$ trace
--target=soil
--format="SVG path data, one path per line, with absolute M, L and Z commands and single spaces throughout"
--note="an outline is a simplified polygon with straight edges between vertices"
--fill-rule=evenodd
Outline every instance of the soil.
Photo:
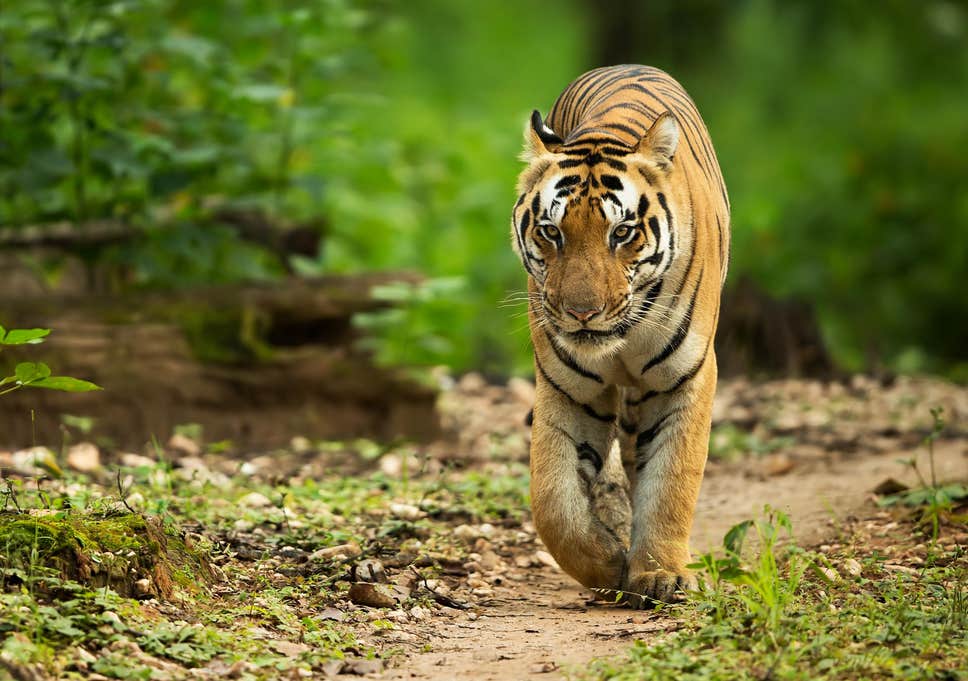
M 227 529 L 195 528 L 221 547 L 213 562 L 228 577 L 213 591 L 214 606 L 268 586 L 293 589 L 286 617 L 334 619 L 352 628 L 362 649 L 375 651 L 381 659 L 336 661 L 326 674 L 354 673 L 382 679 L 440 681 L 464 678 L 487 680 L 559 679 L 595 658 L 623 659 L 633 640 L 657 641 L 680 626 L 673 609 L 640 612 L 600 601 L 560 571 L 539 541 L 524 509 L 472 518 L 439 507 L 406 504 L 407 499 L 383 498 L 376 507 L 335 527 L 361 539 L 346 559 L 312 559 L 316 545 L 285 544 L 281 535 L 302 520 L 253 523 L 242 518 Z M 691 547 L 696 553 L 715 550 L 730 526 L 761 513 L 766 503 L 789 514 L 800 546 L 817 546 L 835 541 L 849 527 L 868 522 L 890 524 L 890 518 L 874 504 L 874 489 L 889 479 L 912 487 L 919 483 L 912 466 L 898 461 L 916 459 L 922 475 L 930 479 L 925 437 L 932 432 L 931 408 L 942 407 L 946 424 L 934 444 L 934 468 L 938 480 L 968 480 L 968 389 L 933 379 L 900 379 L 887 383 L 855 376 L 845 383 L 792 380 L 752 383 L 739 379 L 723 381 L 717 394 L 709 461 L 696 515 Z M 455 381 L 443 376 L 438 409 L 446 436 L 430 445 L 366 455 L 360 450 L 315 446 L 305 438 L 295 438 L 287 451 L 204 453 L 197 444 L 169 442 L 166 455 L 176 477 L 214 481 L 249 476 L 253 484 L 298 486 L 302 481 L 367 474 L 378 468 L 386 477 L 431 477 L 466 472 L 502 479 L 525 476 L 530 432 L 524 418 L 534 401 L 534 386 L 519 378 L 498 386 L 473 373 Z M 400 589 L 411 595 L 381 607 L 366 604 L 341 587 L 307 595 L 297 585 L 322 576 L 336 583 L 388 581 L 386 585 L 360 587 L 359 592 Z M 308 649 L 291 630 L 266 624 L 255 628 L 279 650 Z M 224 673 L 220 660 L 194 670 L 176 669 L 163 678 L 205 678 Z M 385 532 L 389 522 L 402 526 L 419 517 L 427 532 L 403 538 Z M 254 492 L 233 503 L 266 508 L 266 517 L 278 510 L 271 499 Z M 173 602 L 156 606 L 178 620 L 191 618 L 191 612 Z M 434 539 L 442 534 L 461 551 L 443 551 Z M 17 453 L 0 453 L 0 467 L 16 466 Z M 460 490 L 443 483 L 444 492 L 455 500 Z M 360 579 L 363 572 L 384 574 L 380 579 Z M 134 455 L 110 454 L 121 462 Z M 370 496 L 385 494 L 375 485 Z
M 429 621 L 397 626 L 404 638 L 432 644 L 431 652 L 410 652 L 379 678 L 439 681 L 468 678 L 490 681 L 515 681 L 525 678 L 566 679 L 567 670 L 599 657 L 622 656 L 634 639 L 650 639 L 678 628 L 674 617 L 664 613 L 636 612 L 595 601 L 591 592 L 584 590 L 560 570 L 543 565 L 510 574 L 505 585 L 494 587 L 495 597 L 480 606 L 481 615 L 472 621 L 465 613 L 445 610 Z M 694 553 L 716 550 L 729 527 L 760 512 L 765 504 L 784 510 L 791 516 L 799 544 L 813 546 L 835 534 L 837 526 L 856 516 L 872 513 L 871 491 L 888 477 L 908 485 L 917 485 L 916 475 L 894 459 L 911 456 L 907 450 L 860 457 L 780 477 L 764 477 L 742 470 L 714 471 L 707 474 L 698 504 L 692 542 Z M 966 442 L 944 442 L 935 452 L 937 473 L 941 479 L 967 478 Z
M 740 380 L 724 382 L 717 397 L 713 450 L 723 430 L 739 424 L 758 437 L 745 445 L 776 451 L 729 462 L 713 459 L 709 462 L 698 505 L 691 543 L 694 553 L 716 550 L 730 526 L 761 513 L 765 504 L 785 511 L 791 518 L 798 543 L 812 547 L 835 535 L 838 529 L 857 517 L 875 513 L 873 489 L 888 479 L 913 487 L 919 482 L 913 468 L 898 461 L 917 456 L 931 421 L 928 406 L 944 406 L 947 417 L 946 438 L 935 444 L 935 472 L 939 480 L 968 480 L 968 439 L 965 432 L 968 391 L 939 381 L 903 379 L 888 386 L 859 376 L 849 382 L 779 381 L 756 385 Z M 653 639 L 677 628 L 676 618 L 661 612 L 638 612 L 602 603 L 555 567 L 541 564 L 524 569 L 509 567 L 490 600 L 478 604 L 474 614 L 444 609 L 428 620 L 398 625 L 392 645 L 404 645 L 406 651 L 380 678 L 437 680 L 469 678 L 491 681 L 567 678 L 568 668 L 580 667 L 594 658 L 622 657 L 634 639 Z M 481 377 L 469 374 L 444 397 L 445 421 L 457 435 L 465 455 L 495 450 L 495 440 L 502 455 L 520 458 L 527 433 L 516 420 L 532 397 L 527 383 L 514 381 L 505 387 L 487 385 Z M 928 476 L 926 454 L 919 459 L 923 475 Z

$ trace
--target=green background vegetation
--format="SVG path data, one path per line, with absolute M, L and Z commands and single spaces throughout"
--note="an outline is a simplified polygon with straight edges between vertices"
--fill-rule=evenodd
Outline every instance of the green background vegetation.
M 669 71 L 690 90 L 710 128 L 733 200 L 733 282 L 745 274 L 774 295 L 801 297 L 815 303 L 830 347 L 844 367 L 942 371 L 965 378 L 968 300 L 961 290 L 968 265 L 968 40 L 968 5 L 964 2 L 884 2 L 875 9 L 860 1 L 616 2 L 601 10 L 594 2 L 487 2 L 324 0 L 288 3 L 248 0 L 203 3 L 180 0 L 17 0 L 0 10 L 0 231 L 60 220 L 121 219 L 143 232 L 141 239 L 98 252 L 97 259 L 131 266 L 131 286 L 166 287 L 283 276 L 279 257 L 239 238 L 217 215 L 222 207 L 264 210 L 278 225 L 311 224 L 325 234 L 321 256 L 290 263 L 302 275 L 399 268 L 417 269 L 432 278 L 426 287 L 382 292 L 412 302 L 402 311 L 363 321 L 380 329 L 380 351 L 387 362 L 447 364 L 499 373 L 531 371 L 523 307 L 501 307 L 501 300 L 526 284 L 506 238 L 523 123 L 532 107 L 546 111 L 562 87 L 587 68 L 623 61 L 653 64 Z

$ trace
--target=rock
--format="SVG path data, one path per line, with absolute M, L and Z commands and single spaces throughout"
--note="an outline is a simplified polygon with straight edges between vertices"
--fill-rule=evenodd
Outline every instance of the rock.
M 199 443 L 183 434 L 177 433 L 172 435 L 167 444 L 167 450 L 179 453 L 185 456 L 197 457 L 201 455 L 202 449 Z
M 795 467 L 796 463 L 792 458 L 785 454 L 779 453 L 766 456 L 763 461 L 763 467 L 764 473 L 768 476 L 778 476 L 783 475 L 789 472 Z
M 276 651 L 283 655 L 290 657 L 295 657 L 305 652 L 307 652 L 312 649 L 309 645 L 302 643 L 283 640 L 273 640 L 270 644 Z
M 134 590 L 136 598 L 143 599 L 148 599 L 155 596 L 153 585 L 150 579 L 146 578 L 138 579 L 134 584 Z
M 861 564 L 856 560 L 852 558 L 849 558 L 843 561 L 843 567 L 844 571 L 854 577 L 860 577 L 863 571 Z
M 341 673 L 346 674 L 351 674 L 363 676 L 381 673 L 384 666 L 382 661 L 377 659 L 370 660 L 368 659 L 357 659 L 353 660 L 345 661 Z
M 125 497 L 125 501 L 132 510 L 140 512 L 145 508 L 145 497 L 139 492 L 134 492 Z
M 460 378 L 458 382 L 458 387 L 462 392 L 475 393 L 483 391 L 487 384 L 482 375 L 476 372 L 469 372 Z
M 345 620 L 345 613 L 337 608 L 327 607 L 322 610 L 314 619 L 322 621 L 335 621 L 339 622 Z
M 100 620 L 118 630 L 123 629 L 123 625 L 119 616 L 113 611 L 107 610 L 101 613 Z
M 301 454 L 305 454 L 314 450 L 311 440 L 303 436 L 293 436 L 290 441 L 290 448 L 294 453 Z
M 57 462 L 54 454 L 46 447 L 39 446 L 14 452 L 11 456 L 12 467 L 18 473 L 25 476 L 38 477 L 46 473 L 56 478 L 63 477 L 63 472 Z
M 261 493 L 257 492 L 252 492 L 239 499 L 239 505 L 251 508 L 265 508 L 273 506 L 272 502 L 268 497 Z
M 387 579 L 386 571 L 383 565 L 380 561 L 373 559 L 364 559 L 355 565 L 353 569 L 353 574 L 356 580 L 361 582 L 378 583 L 385 583 Z
M 533 664 L 529 667 L 529 672 L 534 674 L 541 673 L 549 673 L 557 670 L 557 665 L 551 661 L 546 661 Z
M 394 585 L 378 584 L 366 582 L 356 582 L 351 585 L 348 595 L 351 601 L 359 605 L 381 608 L 393 608 L 410 596 L 406 593 L 399 587 Z
M 880 483 L 872 490 L 874 494 L 881 495 L 890 495 L 899 493 L 907 490 L 908 486 L 892 478 L 887 478 Z
M 84 442 L 71 446 L 68 450 L 66 458 L 67 465 L 71 468 L 78 471 L 86 473 L 93 472 L 101 468 L 100 452 L 97 446 L 91 443 Z
M 549 552 L 542 550 L 537 550 L 534 555 L 534 559 L 541 564 L 556 570 L 561 569 Z
M 535 388 L 533 383 L 524 379 L 517 377 L 512 377 L 507 384 L 508 389 L 514 399 L 523 406 L 529 408 L 534 404 L 535 398 Z
M 395 517 L 403 520 L 412 521 L 425 517 L 426 513 L 415 506 L 407 504 L 397 503 L 391 503 L 389 506 L 390 513 Z
M 156 460 L 149 457 L 133 453 L 120 453 L 119 459 L 122 466 L 134 468 L 143 467 L 153 467 L 158 463 Z
M 339 557 L 343 559 L 359 556 L 362 552 L 360 546 L 354 542 L 318 549 L 309 555 L 309 561 L 317 561 L 330 560 Z
M 823 574 L 826 579 L 832 582 L 838 581 L 840 577 L 839 573 L 833 568 L 821 566 L 817 566 L 819 571 Z

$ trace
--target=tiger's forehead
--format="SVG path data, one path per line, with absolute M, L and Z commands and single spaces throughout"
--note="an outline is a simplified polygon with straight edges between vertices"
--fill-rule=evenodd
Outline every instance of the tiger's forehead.
M 559 224 L 566 213 L 586 213 L 582 208 L 591 209 L 597 207 L 607 222 L 614 224 L 630 218 L 634 213 L 648 185 L 637 173 L 629 173 L 603 164 L 572 166 L 561 168 L 560 164 L 549 169 L 539 187 L 541 213 L 539 218 Z

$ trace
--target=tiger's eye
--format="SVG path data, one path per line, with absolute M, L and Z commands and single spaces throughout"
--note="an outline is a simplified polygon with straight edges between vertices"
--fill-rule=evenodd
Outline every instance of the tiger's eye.
M 543 228 L 546 236 L 551 240 L 555 240 L 559 237 L 560 233 L 559 229 L 553 225 L 545 225 Z
M 617 239 L 623 239 L 628 236 L 631 230 L 629 226 L 623 225 L 616 228 L 613 232 L 613 237 Z

